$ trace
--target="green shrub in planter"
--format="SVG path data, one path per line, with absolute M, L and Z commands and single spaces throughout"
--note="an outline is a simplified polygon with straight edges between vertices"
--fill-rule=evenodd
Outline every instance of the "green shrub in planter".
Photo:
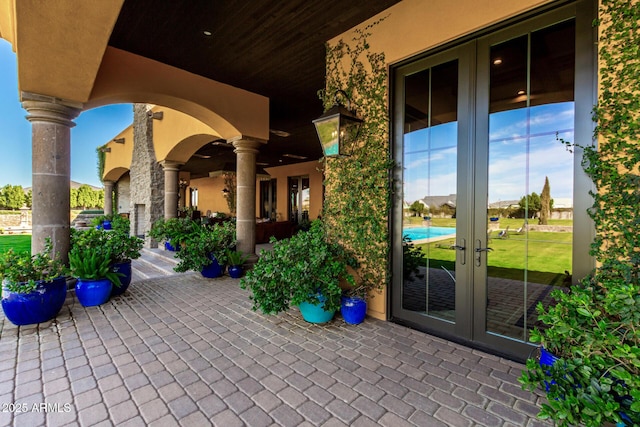
M 291 305 L 296 306 L 303 302 L 314 304 L 324 303 L 324 310 L 329 311 L 337 311 L 340 307 L 340 300 L 342 293 L 340 282 L 342 278 L 351 286 L 355 286 L 355 281 L 352 275 L 348 273 L 347 266 L 356 264 L 353 258 L 348 255 L 342 246 L 327 239 L 323 223 L 318 220 L 312 222 L 309 231 L 301 231 L 290 238 L 277 241 L 272 237 L 273 250 L 262 252 L 257 262 L 240 282 L 241 288 L 251 290 L 254 311 L 259 309 L 266 314 L 275 314 L 289 309 Z
M 4 288 L 12 292 L 19 293 L 30 293 L 36 288 L 37 282 L 43 281 L 49 283 L 54 279 L 64 275 L 68 272 L 65 267 L 57 257 L 52 257 L 52 245 L 51 240 L 47 238 L 43 252 L 32 255 L 29 251 L 15 252 L 12 247 L 6 252 L 0 255 L 0 278 L 2 279 Z
M 188 217 L 184 218 L 172 218 L 166 219 L 162 218 L 154 222 L 148 234 L 152 238 L 158 241 L 165 241 L 170 243 L 177 248 L 186 241 L 186 240 L 190 235 L 198 232 L 201 226 L 200 221 L 193 220 Z
M 248 257 L 249 256 L 245 255 L 242 251 L 237 251 L 227 250 L 227 257 L 228 265 L 231 266 L 241 266 L 247 261 Z
M 123 262 L 140 257 L 140 252 L 143 246 L 143 240 L 137 237 L 129 235 L 128 227 L 124 226 L 122 222 L 116 220 L 114 228 L 108 231 L 94 228 L 85 230 L 81 230 L 71 229 L 71 249 L 81 247 L 91 250 L 96 248 L 102 251 L 107 250 L 110 252 L 112 264 Z
M 640 425 L 640 295 L 640 288 L 638 284 L 621 279 L 598 282 L 597 276 L 571 288 L 567 293 L 557 290 L 553 294 L 556 304 L 545 310 L 542 304 L 538 305 L 539 319 L 549 327 L 543 330 L 532 330 L 531 341 L 539 343 L 559 359 L 553 366 L 540 365 L 536 359 L 529 359 L 520 380 L 524 387 L 532 390 L 539 387 L 546 389 L 548 402 L 542 405 L 539 417 L 544 419 L 553 418 L 559 426 L 578 425 L 599 426 L 606 422 L 619 422 L 624 416 L 633 425 Z
M 94 280 L 106 278 L 110 280 L 114 286 L 120 286 L 120 275 L 111 271 L 111 254 L 109 250 L 102 250 L 98 248 L 93 248 L 85 246 L 78 246 L 71 249 L 69 253 L 69 266 L 70 274 L 74 277 L 83 279 Z
M 201 271 L 203 267 L 211 264 L 212 262 L 210 255 L 214 256 L 220 265 L 224 265 L 228 262 L 227 255 L 227 251 L 235 247 L 236 243 L 235 228 L 235 223 L 231 221 L 209 225 L 202 224 L 197 221 L 190 222 L 197 225 L 192 227 L 190 232 L 181 236 L 182 249 L 175 254 L 180 263 L 173 269 L 178 272 L 193 271 Z

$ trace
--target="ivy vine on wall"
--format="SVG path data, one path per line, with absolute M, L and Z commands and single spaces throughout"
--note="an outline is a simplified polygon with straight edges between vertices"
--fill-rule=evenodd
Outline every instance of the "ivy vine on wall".
M 638 230 L 640 218 L 640 86 L 640 2 L 631 0 L 602 0 L 600 8 L 599 73 L 599 100 L 595 109 L 596 135 L 599 141 L 598 150 L 587 148 L 585 152 L 585 171 L 593 180 L 598 191 L 594 195 L 594 207 L 590 212 L 596 226 L 596 237 L 592 246 L 592 255 L 606 266 L 603 271 L 623 277 L 627 281 L 638 281 L 640 277 L 640 234 Z
M 106 158 L 106 154 L 104 150 L 107 146 L 106 143 L 105 145 L 97 147 L 96 149 L 97 157 L 97 170 L 98 176 L 101 182 L 103 181 L 103 178 Z
M 356 32 L 351 44 L 341 40 L 333 46 L 327 45 L 326 87 L 318 93 L 326 111 L 331 107 L 337 90 L 345 91 L 351 102 L 351 107 L 364 120 L 357 139 L 344 147 L 349 156 L 325 159 L 325 195 L 323 215 L 331 239 L 339 241 L 351 250 L 360 262 L 359 276 L 360 282 L 366 289 L 380 289 L 387 283 L 389 246 L 388 217 L 390 210 L 390 173 L 393 163 L 390 158 L 388 130 L 387 91 L 387 71 L 384 53 L 372 53 L 367 39 L 370 35 L 371 28 L 379 23 L 382 19 Z

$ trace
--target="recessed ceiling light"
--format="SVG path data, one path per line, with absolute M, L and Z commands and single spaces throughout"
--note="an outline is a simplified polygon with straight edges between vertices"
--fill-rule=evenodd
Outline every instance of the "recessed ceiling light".
M 293 154 L 290 154 L 286 153 L 288 154 L 283 154 L 282 157 L 286 157 L 296 159 L 301 159 L 299 160 L 306 159 L 307 159 L 307 157 Z
M 219 140 L 211 142 L 211 145 L 216 146 L 228 148 L 233 148 L 233 145 L 224 141 L 220 141 Z
M 273 129 L 269 129 L 269 132 L 277 136 L 284 137 L 289 137 L 291 134 L 289 132 L 278 130 Z
M 497 58 L 495 60 L 494 58 L 493 64 L 495 65 L 499 65 L 503 63 L 501 62 L 503 62 L 501 58 Z
M 524 95 L 526 92 L 524 90 L 520 90 L 516 93 L 519 95 Z
M 207 30 L 204 30 L 203 33 L 205 36 L 211 36 L 212 34 L 212 32 Z

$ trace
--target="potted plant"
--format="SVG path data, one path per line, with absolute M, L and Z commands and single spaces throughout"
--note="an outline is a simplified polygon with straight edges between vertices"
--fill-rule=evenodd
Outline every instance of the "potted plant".
M 67 286 L 65 276 L 65 268 L 58 258 L 51 256 L 52 246 L 50 239 L 47 239 L 43 252 L 32 255 L 28 252 L 15 252 L 12 248 L 0 256 L 0 276 L 2 280 L 2 307 L 6 317 L 16 325 L 24 325 L 41 323 L 55 318 L 63 306 L 66 296 Z
M 355 280 L 346 267 L 353 264 L 354 260 L 348 256 L 340 245 L 329 241 L 322 221 L 315 220 L 308 231 L 301 231 L 290 238 L 277 241 L 272 237 L 273 249 L 269 251 L 263 251 L 257 262 L 241 281 L 241 287 L 252 291 L 253 310 L 259 309 L 266 314 L 275 314 L 289 309 L 291 305 L 299 307 L 304 320 L 313 323 L 324 323 L 330 321 L 340 306 L 342 291 L 339 281 L 344 280 L 351 286 L 355 286 Z
M 165 250 L 176 251 L 180 250 L 182 245 L 186 239 L 188 235 L 198 231 L 198 227 L 201 225 L 199 221 L 195 221 L 188 217 L 182 217 L 178 218 L 172 218 L 166 219 L 162 218 L 154 222 L 148 234 L 152 238 L 160 242 L 164 241 Z
M 193 227 L 190 233 L 183 236 L 182 246 L 181 250 L 177 252 L 176 257 L 180 260 L 174 269 L 176 272 L 194 271 L 199 271 L 204 277 L 211 278 L 220 277 L 224 272 L 227 261 L 227 251 L 235 247 L 236 242 L 235 233 L 235 224 L 231 220 L 226 222 L 209 225 L 200 224 L 197 222 L 193 222 L 198 225 Z
M 109 214 L 110 215 L 101 215 L 97 217 L 95 217 L 92 221 L 92 225 L 94 225 L 96 229 L 112 230 L 112 220 L 113 216 Z
M 120 286 L 120 273 L 116 273 L 110 269 L 112 260 L 110 251 L 105 248 L 77 245 L 70 250 L 69 255 L 69 266 L 71 274 L 77 278 L 75 289 L 76 295 L 81 304 L 85 307 L 100 305 L 106 302 L 109 298 L 111 294 L 112 286 Z
M 103 250 L 108 250 L 111 255 L 111 261 L 110 265 L 113 272 L 121 274 L 120 278 L 121 286 L 117 286 L 112 287 L 112 296 L 116 296 L 125 292 L 128 288 L 131 282 L 132 277 L 131 260 L 139 258 L 143 243 L 142 239 L 129 235 L 129 219 L 118 217 L 114 217 L 111 230 L 98 229 L 78 230 L 71 229 L 71 248 L 77 247 L 96 248 Z
M 140 252 L 143 246 L 144 241 L 136 236 L 130 236 L 130 221 L 126 218 L 119 216 L 114 216 L 111 221 L 112 223 L 112 230 L 106 234 L 106 248 L 111 252 L 111 268 L 113 272 L 123 274 L 120 278 L 121 286 L 113 286 L 111 296 L 116 296 L 125 292 L 128 288 L 132 279 L 132 274 L 131 261 L 140 257 Z
M 227 250 L 227 260 L 229 265 L 228 270 L 230 277 L 235 278 L 240 278 L 244 272 L 243 265 L 249 257 L 240 251 Z

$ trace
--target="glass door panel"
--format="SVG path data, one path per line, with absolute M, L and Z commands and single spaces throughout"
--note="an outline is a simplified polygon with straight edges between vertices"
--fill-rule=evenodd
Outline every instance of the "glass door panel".
M 403 157 L 403 197 L 405 204 L 403 215 L 403 264 L 402 309 L 418 313 L 452 323 L 456 321 L 456 232 L 458 140 L 458 60 L 454 60 L 430 67 L 405 78 L 405 105 Z
M 294 223 L 298 223 L 309 220 L 310 195 L 309 177 L 288 177 L 288 192 L 289 220 Z
M 557 138 L 573 139 L 574 115 L 573 89 L 574 83 L 574 22 L 568 21 L 490 46 L 488 167 L 487 176 L 487 213 L 486 230 L 487 246 L 485 279 L 478 283 L 486 283 L 486 299 L 476 304 L 476 311 L 483 314 L 486 333 L 524 342 L 528 341 L 528 331 L 535 326 L 542 327 L 537 321 L 536 304 L 551 304 L 550 292 L 555 288 L 571 284 L 573 217 L 573 156 Z

